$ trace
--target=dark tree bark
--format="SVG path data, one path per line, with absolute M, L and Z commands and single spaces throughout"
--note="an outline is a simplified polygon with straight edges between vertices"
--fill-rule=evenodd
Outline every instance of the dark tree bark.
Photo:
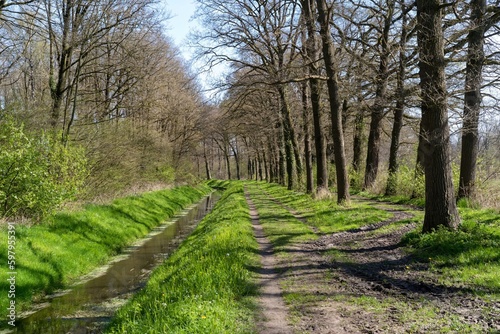
M 278 163 L 276 167 L 277 171 L 278 183 L 283 186 L 287 185 L 286 184 L 286 165 L 284 149 L 284 134 L 283 127 L 281 123 L 282 122 L 278 122 L 277 128 L 278 130 L 278 136 L 276 149 L 278 154 L 277 161 Z
M 252 158 L 248 157 L 247 165 L 247 169 L 248 179 L 253 179 L 253 173 L 251 163 L 251 159 Z
M 231 180 L 232 176 L 231 175 L 231 170 L 229 154 L 228 155 L 227 149 L 223 151 L 224 153 L 226 163 L 227 173 L 228 180 Z
M 449 128 L 447 110 L 447 96 L 445 80 L 445 65 L 441 5 L 441 0 L 417 0 L 418 38 L 420 79 L 422 106 L 422 135 L 424 159 L 425 183 L 425 214 L 423 232 L 430 232 L 441 226 L 451 229 L 456 229 L 460 222 L 454 196 L 450 158 Z
M 292 190 L 294 185 L 294 179 L 293 175 L 294 169 L 294 153 L 295 155 L 295 163 L 298 164 L 298 160 L 300 160 L 298 156 L 297 147 L 294 131 L 291 122 L 290 111 L 288 103 L 286 96 L 286 91 L 284 85 L 278 85 L 278 91 L 280 99 L 280 117 L 282 124 L 283 141 L 285 152 L 286 171 L 287 177 L 287 186 L 288 190 Z M 300 176 L 299 170 L 302 168 L 298 168 L 297 171 Z
M 216 140 L 215 141 L 220 149 L 221 152 L 223 153 L 226 165 L 227 177 L 229 181 L 232 178 L 231 171 L 230 159 L 228 139 L 223 134 L 222 137 L 222 141 Z M 219 161 L 219 166 L 221 165 Z
M 237 180 L 241 180 L 240 165 L 240 157 L 238 151 L 238 145 L 236 139 L 234 145 L 228 140 L 228 143 L 234 156 L 235 160 L 237 177 Z
M 211 172 L 209 162 L 207 156 L 206 148 L 206 144 L 204 140 L 203 143 L 203 152 L 205 167 L 206 174 L 206 178 L 207 180 L 211 180 Z
M 258 168 L 259 180 L 262 181 L 263 181 L 263 164 L 261 156 L 258 150 L 257 152 L 257 156 Z
M 370 128 L 368 140 L 367 153 L 365 175 L 363 189 L 367 189 L 373 186 L 375 182 L 378 173 L 379 159 L 380 146 L 381 126 L 384 115 L 383 108 L 376 105 L 372 108 L 371 115 Z
M 385 193 L 387 196 L 395 195 L 397 183 L 397 173 L 399 165 L 398 156 L 400 141 L 400 135 L 403 124 L 403 120 L 405 100 L 405 90 L 404 86 L 406 67 L 406 57 L 405 50 L 407 35 L 406 10 L 404 3 L 402 9 L 403 13 L 402 22 L 402 27 L 399 48 L 400 46 L 399 55 L 399 65 L 397 78 L 396 97 L 396 105 L 394 111 L 394 118 L 393 127 L 391 135 L 391 142 L 389 158 L 389 165 L 388 169 L 389 175 Z
M 279 93 L 281 109 L 280 109 L 283 128 L 283 135 L 285 147 L 285 154 L 287 170 L 287 178 L 288 176 L 287 186 L 290 191 L 294 186 L 294 166 L 296 171 L 298 180 L 300 180 L 302 173 L 302 165 L 300 151 L 291 119 L 290 107 L 288 103 L 287 93 L 285 85 L 279 85 L 277 88 Z
M 309 82 L 314 131 L 314 137 L 316 160 L 316 182 L 317 190 L 322 189 L 328 189 L 328 176 L 326 155 L 324 155 L 324 138 L 321 123 L 321 109 L 320 102 L 321 98 L 320 87 L 320 82 L 317 78 L 320 73 L 319 69 L 320 49 L 318 42 L 316 30 L 316 18 L 315 20 L 316 7 L 315 0 L 301 0 L 308 37 L 306 43 L 306 53 L 308 60 L 308 69 L 310 76 Z
M 52 99 L 51 118 L 51 125 L 53 129 L 56 129 L 59 123 L 61 113 L 61 109 L 68 79 L 72 56 L 73 52 L 73 48 L 69 40 L 71 25 L 70 27 L 71 14 L 73 7 L 73 1 L 67 0 L 62 11 L 62 32 L 60 53 L 58 57 L 58 71 L 56 80 L 54 77 L 54 68 L 52 63 L 50 64 L 49 85 Z M 52 30 L 52 25 L 49 25 L 49 32 L 51 49 L 52 51 L 54 43 L 53 38 L 54 34 Z M 52 9 L 49 7 L 49 23 Z
M 358 174 L 361 170 L 362 156 L 362 144 L 364 141 L 364 131 L 365 127 L 364 120 L 364 112 L 361 108 L 357 113 L 355 117 L 353 147 L 353 156 L 352 167 Z
M 332 126 L 332 132 L 334 143 L 334 149 L 336 173 L 338 197 L 337 200 L 338 203 L 346 203 L 350 201 L 349 190 L 349 184 L 346 163 L 342 125 L 342 118 L 340 110 L 340 101 L 337 74 L 335 66 L 335 60 L 333 40 L 330 31 L 330 24 L 331 12 L 327 5 L 326 0 L 317 0 L 318 14 L 318 21 L 320 25 L 320 32 L 322 39 L 323 49 L 323 53 L 327 76 L 327 84 L 330 100 L 330 107 Z
M 265 180 L 269 182 L 270 177 L 269 170 L 268 162 L 267 160 L 265 150 L 262 155 L 263 162 L 264 166 L 264 174 Z
M 276 183 L 280 183 L 279 176 L 279 167 L 278 154 L 276 150 L 277 149 L 277 145 L 274 138 L 268 140 L 269 164 L 269 168 L 270 176 L 268 182 Z
M 311 150 L 310 133 L 310 116 L 308 100 L 309 100 L 308 87 L 307 82 L 303 82 L 302 87 L 303 118 L 304 145 L 305 160 L 306 174 L 306 193 L 313 193 L 313 181 L 312 158 Z
M 384 20 L 384 25 L 382 33 L 380 37 L 381 49 L 379 67 L 376 80 L 376 95 L 374 104 L 371 113 L 371 117 L 369 137 L 368 141 L 365 177 L 363 188 L 366 189 L 372 187 L 375 182 L 378 172 L 379 164 L 380 142 L 380 138 L 382 130 L 382 121 L 384 117 L 384 111 L 386 102 L 388 75 L 388 64 L 390 52 L 389 39 L 389 34 L 392 24 L 392 20 L 394 8 L 394 0 L 387 1 L 388 9 L 387 14 Z
M 469 198 L 473 196 L 476 176 L 476 164 L 478 152 L 478 127 L 480 112 L 480 107 L 482 100 L 481 94 L 482 74 L 482 70 L 484 62 L 484 44 L 485 26 L 483 21 L 486 9 L 486 0 L 472 0 L 470 5 L 471 7 L 471 23 L 472 27 L 468 34 L 468 52 L 466 68 L 466 72 L 464 109 L 462 135 L 462 146 L 458 198 Z

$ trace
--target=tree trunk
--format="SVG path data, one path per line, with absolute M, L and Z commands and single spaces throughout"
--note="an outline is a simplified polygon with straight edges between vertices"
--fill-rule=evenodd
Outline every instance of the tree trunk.
M 294 136 L 293 128 L 291 122 L 289 105 L 286 96 L 285 88 L 282 84 L 278 86 L 278 91 L 280 98 L 281 127 L 282 129 L 283 142 L 285 153 L 285 157 L 287 180 L 287 186 L 288 190 L 292 190 L 294 185 L 294 176 L 293 178 L 294 170 L 294 150 L 295 146 L 293 143 L 292 137 Z
M 310 119 L 309 106 L 308 102 L 309 98 L 308 89 L 308 85 L 306 81 L 302 85 L 302 92 L 303 114 L 303 120 L 304 142 L 305 157 L 306 177 L 306 193 L 313 193 L 313 182 L 312 159 L 311 153 L 310 132 L 309 125 Z
M 362 150 L 362 144 L 364 141 L 364 131 L 365 127 L 364 120 L 364 112 L 361 108 L 355 116 L 353 147 L 353 157 L 352 166 L 355 172 L 359 173 L 361 172 Z
M 233 146 L 230 142 L 229 145 L 233 153 L 235 159 L 237 178 L 237 180 L 241 180 L 240 165 L 239 153 L 238 152 L 237 142 L 236 141 L 234 145 Z
M 314 131 L 314 136 L 316 159 L 316 181 L 317 191 L 321 189 L 328 189 L 328 173 L 326 151 L 326 144 L 322 128 L 320 100 L 321 99 L 320 92 L 320 82 L 316 79 L 310 79 L 311 91 L 311 96 Z
M 334 61 L 334 51 L 333 40 L 330 33 L 330 20 L 331 16 L 325 0 L 317 0 L 318 14 L 318 21 L 320 24 L 320 31 L 322 39 L 324 60 L 328 77 L 327 84 L 330 100 L 330 107 L 332 126 L 332 132 L 334 143 L 334 149 L 337 185 L 338 196 L 337 203 L 349 203 L 349 184 L 346 163 L 342 125 L 342 119 L 340 109 L 340 103 L 337 78 L 337 74 Z
M 203 148 L 204 148 L 203 152 L 204 156 L 204 161 L 205 165 L 206 175 L 207 180 L 211 180 L 211 173 L 209 164 L 206 151 L 206 144 L 204 140 L 203 144 Z
M 367 152 L 365 175 L 363 186 L 364 190 L 368 189 L 374 185 L 378 172 L 379 160 L 380 144 L 381 126 L 384 114 L 383 113 L 383 107 L 378 106 L 374 106 L 371 115 L 370 129 L 368 141 Z
M 278 166 L 279 164 L 276 150 L 277 146 L 275 142 L 274 138 L 268 140 L 269 164 L 269 168 L 270 176 L 268 182 L 273 183 L 279 183 L 279 177 Z
M 228 180 L 231 180 L 231 171 L 230 160 L 229 155 L 227 149 L 225 149 L 224 152 L 225 159 L 226 163 L 227 173 Z
M 478 127 L 480 111 L 480 107 L 482 100 L 481 94 L 482 74 L 482 69 L 484 61 L 484 38 L 485 30 L 483 22 L 486 5 L 486 0 L 471 0 L 472 11 L 471 16 L 472 29 L 468 33 L 468 54 L 466 68 L 465 95 L 464 116 L 462 132 L 462 146 L 458 198 L 471 198 L 474 192 L 476 173 L 476 164 L 478 152 Z
M 288 186 L 289 190 L 293 189 L 294 183 L 293 173 L 294 171 L 294 163 L 298 179 L 301 180 L 302 170 L 302 166 L 299 147 L 291 119 L 290 110 L 287 97 L 285 85 L 278 85 L 278 92 L 280 97 L 281 109 L 281 116 L 283 125 L 283 129 L 285 145 L 286 162 L 287 166 Z
M 393 127 L 391 135 L 391 142 L 389 158 L 389 166 L 388 170 L 389 174 L 385 194 L 389 196 L 396 194 L 397 180 L 397 173 L 399 166 L 398 156 L 400 141 L 400 135 L 403 124 L 403 120 L 405 100 L 404 84 L 406 68 L 406 56 L 405 49 L 407 36 L 406 15 L 406 8 L 403 3 L 402 10 L 403 14 L 402 21 L 402 27 L 400 40 L 399 61 L 399 65 L 397 78 L 396 97 L 396 105 L 394 111 L 394 118 Z
M 279 121 L 278 123 L 278 127 L 279 133 L 278 131 L 277 148 L 276 146 L 278 155 L 277 160 L 278 163 L 276 167 L 277 171 L 278 183 L 283 186 L 287 185 L 286 184 L 286 164 L 284 150 L 284 142 L 283 127 Z
M 269 173 L 270 169 L 268 165 L 268 161 L 267 161 L 265 149 L 262 155 L 264 166 L 264 168 L 265 180 L 269 182 L 270 178 L 271 178 Z
M 248 157 L 247 164 L 247 169 L 248 179 L 251 180 L 253 178 L 251 166 L 251 159 L 252 158 Z
M 51 119 L 51 125 L 54 130 L 57 128 L 60 118 L 62 105 L 67 84 L 73 49 L 69 40 L 72 5 L 71 1 L 67 1 L 62 13 L 63 17 L 62 33 L 60 54 L 58 61 L 58 69 L 57 80 L 54 80 L 53 66 L 51 64 L 51 72 L 49 76 L 49 84 L 52 98 Z M 51 45 L 56 42 L 52 42 L 52 33 L 50 34 L 51 40 Z
M 231 167 L 230 163 L 229 146 L 227 138 L 223 137 L 222 142 L 219 142 L 217 139 L 216 142 L 222 152 L 223 153 L 226 165 L 227 177 L 228 180 L 231 180 Z M 219 161 L 219 165 L 220 167 L 220 163 Z
M 304 13 L 308 37 L 306 42 L 307 46 L 306 51 L 308 59 L 309 65 L 308 71 L 311 76 L 309 80 L 310 92 L 314 131 L 314 138 L 316 158 L 316 182 L 317 190 L 328 188 L 328 181 L 327 162 L 323 147 L 325 145 L 321 123 L 321 108 L 320 104 L 321 96 L 320 81 L 312 76 L 320 76 L 318 63 L 320 50 L 317 39 L 315 19 L 316 7 L 315 0 L 302 0 L 302 5 Z
M 263 181 L 263 173 L 262 158 L 258 150 L 257 152 L 257 158 L 258 166 L 259 180 L 262 181 Z
M 456 230 L 460 222 L 454 196 L 450 158 L 449 128 L 447 110 L 447 94 L 445 80 L 445 66 L 441 6 L 441 0 L 417 0 L 417 17 L 419 26 L 418 35 L 420 82 L 422 98 L 422 133 L 424 160 L 425 182 L 425 212 L 423 232 L 429 232 L 441 226 Z
M 382 123 L 386 101 L 388 74 L 388 64 L 390 52 L 389 41 L 389 34 L 392 23 L 392 19 L 394 8 L 394 0 L 387 1 L 388 9 L 387 16 L 385 17 L 384 26 L 381 38 L 381 47 L 380 62 L 376 80 L 376 93 L 375 102 L 372 110 L 371 117 L 369 137 L 368 141 L 365 177 L 363 189 L 367 189 L 373 186 L 378 174 L 380 146 L 380 138 L 382 130 Z

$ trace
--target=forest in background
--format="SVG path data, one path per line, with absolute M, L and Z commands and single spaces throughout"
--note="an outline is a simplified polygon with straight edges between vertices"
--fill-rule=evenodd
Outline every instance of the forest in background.
M 3 216 L 45 216 L 60 204 L 75 199 L 97 200 L 110 198 L 117 195 L 153 189 L 179 183 L 197 181 L 195 157 L 199 154 L 199 142 L 202 137 L 207 107 L 196 80 L 177 48 L 164 33 L 167 16 L 158 10 L 158 2 L 147 0 L 115 1 L 2 1 L 0 7 L 0 85 L 1 159 L 0 202 Z
M 179 183 L 193 183 L 205 178 L 263 179 L 308 192 L 324 194 L 329 188 L 337 193 L 337 202 L 348 202 L 352 190 L 426 199 L 425 189 L 437 184 L 446 208 L 459 197 L 471 205 L 497 208 L 500 201 L 500 126 L 498 100 L 499 58 L 498 37 L 499 1 L 448 2 L 419 0 L 415 3 L 393 0 L 331 2 L 323 0 L 238 0 L 232 1 L 198 0 L 197 17 L 204 29 L 193 33 L 190 40 L 205 71 L 220 63 L 227 64 L 230 74 L 216 82 L 217 98 L 208 100 L 192 71 L 164 32 L 167 16 L 158 11 L 157 2 L 146 0 L 46 0 L 42 1 L 0 1 L 0 204 L 2 216 L 43 218 L 67 201 L 105 199 L 116 195 Z M 444 218 L 436 224 L 456 224 L 455 218 Z M 444 154 L 434 163 L 432 154 L 440 150 Z M 425 80 L 437 80 L 426 87 Z M 440 206 L 440 201 L 426 201 Z

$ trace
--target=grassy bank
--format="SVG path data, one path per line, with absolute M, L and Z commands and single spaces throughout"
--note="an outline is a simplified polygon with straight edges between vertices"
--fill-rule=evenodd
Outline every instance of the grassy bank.
M 258 264 L 257 251 L 257 244 L 253 237 L 250 218 L 241 183 L 235 182 L 230 185 L 212 212 L 204 218 L 194 232 L 184 241 L 176 252 L 161 266 L 154 271 L 146 287 L 118 312 L 116 317 L 108 329 L 109 333 L 244 333 L 254 333 L 254 302 L 253 297 L 256 293 L 253 274 L 250 269 Z
M 195 188 L 191 187 L 182 187 L 119 199 L 108 205 L 88 205 L 82 211 L 58 213 L 50 222 L 30 227 L 21 225 L 15 226 L 15 254 L 16 288 L 15 299 L 18 312 L 24 309 L 32 302 L 44 294 L 67 286 L 80 276 L 107 262 L 113 256 L 119 253 L 123 248 L 144 236 L 154 227 L 192 203 L 197 201 L 211 190 L 206 185 Z M 5 311 L 9 302 L 7 294 L 8 288 L 7 275 L 9 271 L 7 265 L 7 242 L 1 242 L 0 247 L 1 275 L 0 290 L 6 292 L 0 296 L 0 309 Z M 2 226 L 0 232 L 4 241 L 7 241 L 7 226 Z
M 349 207 L 338 206 L 333 198 L 313 199 L 309 194 L 300 193 L 289 191 L 285 188 L 276 184 L 258 183 L 257 185 L 261 192 L 277 200 L 287 206 L 300 213 L 303 217 L 307 219 L 307 223 L 316 228 L 319 234 L 327 234 L 340 232 L 379 222 L 389 218 L 393 215 L 389 212 L 373 207 L 368 204 L 353 201 Z
M 500 214 L 493 210 L 481 210 L 466 208 L 459 208 L 462 223 L 458 231 L 454 232 L 443 229 L 430 234 L 420 234 L 422 226 L 418 226 L 416 230 L 407 234 L 402 241 L 408 246 L 408 250 L 417 260 L 430 263 L 430 270 L 439 273 L 440 283 L 450 286 L 467 287 L 481 294 L 492 294 L 496 300 L 500 300 Z
M 248 190 L 253 201 L 257 209 L 259 216 L 259 220 L 264 229 L 266 235 L 273 245 L 274 251 L 279 255 L 283 256 L 287 248 L 291 244 L 316 240 L 317 236 L 314 232 L 311 227 L 305 224 L 296 218 L 285 208 L 271 199 L 275 197 L 270 197 L 268 192 L 265 192 L 256 185 L 253 184 L 248 186 Z M 293 201 L 293 197 L 297 194 L 288 191 L 289 196 L 281 199 L 287 198 L 289 201 Z M 274 188 L 267 187 L 268 191 Z M 279 187 L 273 189 L 281 190 Z

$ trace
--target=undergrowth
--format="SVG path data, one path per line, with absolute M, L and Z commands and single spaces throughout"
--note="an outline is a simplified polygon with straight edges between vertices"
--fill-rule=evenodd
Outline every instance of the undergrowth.
M 481 294 L 493 293 L 500 301 L 500 215 L 492 210 L 482 210 L 459 208 L 462 221 L 458 231 L 451 231 L 444 228 L 429 234 L 421 234 L 421 225 L 414 231 L 407 234 L 403 239 L 403 243 L 408 246 L 408 251 L 421 261 L 428 262 L 431 270 L 439 273 L 441 283 L 448 285 L 456 285 L 469 287 Z

